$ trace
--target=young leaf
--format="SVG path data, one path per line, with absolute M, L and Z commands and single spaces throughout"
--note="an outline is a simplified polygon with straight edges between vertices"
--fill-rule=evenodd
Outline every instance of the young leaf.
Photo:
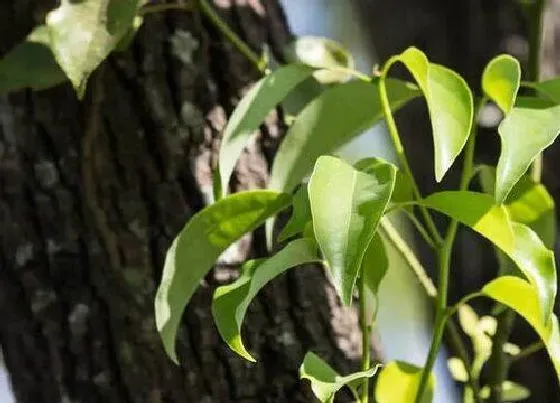
M 258 190 L 234 194 L 207 207 L 194 215 L 175 239 L 167 253 L 161 281 L 156 294 L 155 303 L 156 324 L 167 353 L 176 363 L 175 344 L 176 334 L 184 309 L 200 282 L 209 271 L 216 260 L 227 247 L 246 233 L 255 229 L 269 217 L 277 213 L 288 206 L 291 200 L 290 195 L 268 191 Z
M 545 96 L 556 104 L 560 104 L 560 78 L 553 79 L 537 83 L 530 84 L 530 86 L 536 89 L 540 93 Z
M 282 242 L 291 237 L 303 231 L 306 225 L 311 219 L 311 211 L 309 203 L 308 191 L 307 184 L 303 184 L 295 193 L 293 199 L 293 210 L 290 218 L 281 232 L 278 236 L 278 241 Z
M 332 153 L 338 148 L 370 127 L 383 116 L 377 90 L 377 84 L 360 81 L 353 81 L 336 85 L 325 91 L 306 106 L 297 117 L 279 148 L 273 164 L 269 188 L 275 190 L 286 192 L 291 192 L 311 170 L 316 159 L 321 155 Z M 397 110 L 420 93 L 410 84 L 397 80 L 392 80 L 387 83 L 392 110 Z
M 440 182 L 443 177 L 461 151 L 469 136 L 473 122 L 473 99 L 471 91 L 463 78 L 451 70 L 443 66 L 429 62 L 425 54 L 416 48 L 412 47 L 402 53 L 390 59 L 389 65 L 398 60 L 405 65 L 415 79 L 425 96 L 432 125 L 435 156 L 434 164 L 436 181 Z
M 68 0 L 61 0 L 60 6 L 48 14 L 46 18 L 46 23 L 49 30 L 51 48 L 59 65 L 73 84 L 79 98 L 83 96 L 89 76 L 119 43 L 132 26 L 139 4 L 139 0 L 84 0 L 80 1 Z
M 358 372 L 345 376 L 341 376 L 327 363 L 312 352 L 308 352 L 305 356 L 299 371 L 301 379 L 308 379 L 311 383 L 311 387 L 314 394 L 321 402 L 334 402 L 334 394 L 344 386 L 348 386 L 352 389 L 351 383 L 357 380 L 365 378 L 370 378 L 375 375 L 380 365 L 378 365 L 366 371 Z M 353 394 L 356 395 L 356 391 L 352 390 Z
M 359 271 L 364 274 L 365 293 L 366 321 L 370 325 L 374 320 L 376 300 L 380 284 L 386 274 L 389 264 L 384 244 L 380 236 L 376 233 L 367 248 L 362 261 L 362 270 Z
M 544 109 L 535 109 L 513 108 L 500 124 L 498 130 L 501 140 L 501 152 L 497 167 L 497 174 L 495 194 L 497 202 L 503 202 L 515 184 L 527 170 L 537 155 L 554 142 L 560 132 L 560 105 Z
M 491 196 L 481 193 L 461 191 L 446 191 L 431 195 L 422 202 L 425 206 L 445 214 L 471 228 L 479 233 L 490 241 L 512 259 L 538 291 L 539 299 L 542 309 L 542 317 L 545 321 L 551 316 L 556 294 L 556 270 L 553 252 L 545 247 L 537 235 L 525 225 L 511 221 L 503 205 L 496 205 Z
M 308 185 L 308 190 L 313 222 L 315 237 L 332 274 L 334 285 L 344 304 L 350 305 L 354 286 L 365 252 L 373 237 L 380 219 L 389 201 L 394 186 L 396 167 L 387 163 L 379 166 L 369 174 L 362 173 L 338 158 L 323 156 L 318 159 Z
M 212 304 L 212 313 L 219 332 L 223 340 L 228 344 L 231 349 L 249 361 L 255 361 L 244 345 L 240 333 L 243 320 L 247 309 L 250 303 L 261 289 L 270 281 L 292 267 L 313 262 L 322 262 L 317 253 L 317 246 L 314 240 L 303 238 L 290 243 L 275 255 L 269 258 L 249 261 L 243 265 L 241 276 L 231 284 L 220 287 L 215 291 Z
M 554 366 L 558 378 L 560 381 L 560 334 L 558 324 L 558 318 L 553 314 L 551 318 L 547 323 L 542 320 L 542 314 L 538 290 L 530 284 L 521 278 L 510 276 L 503 276 L 494 280 L 482 288 L 482 293 L 491 298 L 509 307 L 514 310 L 524 318 L 535 330 L 545 345 Z
M 497 104 L 500 109 L 506 114 L 509 112 L 514 105 L 520 84 L 521 74 L 521 70 L 519 62 L 513 57 L 507 54 L 503 54 L 497 56 L 488 63 L 483 73 L 482 80 L 482 86 L 483 90 L 488 97 Z
M 312 69 L 306 66 L 293 64 L 282 67 L 261 79 L 241 100 L 233 112 L 224 131 L 219 153 L 219 164 L 220 179 L 223 195 L 227 193 L 230 178 L 239 156 L 255 131 L 274 107 L 278 104 L 299 84 L 311 75 Z
M 414 402 L 419 388 L 423 369 L 407 363 L 398 361 L 394 361 L 387 364 L 382 370 L 378 376 L 375 393 L 376 403 L 407 403 Z M 424 396 L 421 403 L 431 403 L 432 401 L 435 382 L 433 375 L 431 373 Z
M 313 75 L 318 82 L 326 84 L 344 81 L 349 78 L 349 74 L 344 69 L 354 69 L 354 61 L 351 54 L 339 43 L 328 38 L 313 36 L 300 36 L 286 47 L 285 55 L 288 60 L 295 62 L 303 63 L 307 65 L 320 70 L 314 72 Z
M 25 88 L 30 88 L 36 90 L 41 90 L 49 88 L 66 81 L 66 77 L 56 62 L 52 53 L 49 47 L 49 36 L 47 28 L 42 25 L 34 28 L 34 30 L 26 37 L 25 41 L 15 47 L 0 60 L 0 93 L 14 91 Z

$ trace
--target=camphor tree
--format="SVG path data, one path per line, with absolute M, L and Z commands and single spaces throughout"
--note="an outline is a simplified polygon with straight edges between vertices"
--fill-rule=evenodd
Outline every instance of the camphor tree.
M 301 305 L 292 306 L 280 297 L 264 309 L 274 323 L 284 307 L 297 327 L 295 341 L 269 328 L 282 352 L 260 350 L 259 361 L 294 357 L 302 346 L 313 345 L 300 364 L 300 376 L 309 381 L 316 399 L 328 402 L 342 389 L 359 402 L 431 402 L 435 380 L 431 370 L 446 333 L 458 355 L 450 359 L 449 367 L 456 380 L 462 383 L 465 402 L 524 400 L 531 391 L 507 379 L 507 355 L 524 355 L 508 342 L 493 316 L 515 311 L 533 327 L 560 374 L 558 321 L 552 310 L 556 296 L 556 269 L 550 245 L 555 234 L 553 201 L 539 181 L 541 153 L 560 133 L 559 80 L 522 82 L 519 62 L 509 55 L 498 55 L 489 62 L 481 78 L 484 94 L 476 98 L 460 75 L 432 61 L 420 50 L 411 46 L 367 75 L 354 71 L 350 56 L 337 44 L 321 38 L 300 38 L 276 57 L 282 65 L 274 69 L 233 32 L 207 1 L 179 4 L 144 4 L 134 0 L 65 2 L 47 14 L 45 25 L 35 28 L 24 43 L 6 55 L 1 66 L 10 90 L 21 86 L 42 89 L 69 78 L 79 99 L 90 88 L 78 158 L 69 159 L 81 167 L 82 197 L 67 202 L 52 184 L 75 185 L 75 177 L 57 176 L 68 161 L 59 157 L 55 165 L 33 155 L 38 150 L 56 152 L 58 145 L 52 140 L 26 151 L 24 160 L 37 183 L 24 183 L 23 201 L 16 206 L 25 214 L 31 201 L 34 215 L 30 226 L 46 239 L 41 250 L 48 261 L 60 246 L 46 231 L 80 229 L 44 220 L 40 210 L 53 197 L 66 218 L 75 214 L 93 222 L 98 240 L 75 242 L 79 257 L 100 259 L 102 268 L 83 272 L 78 284 L 88 283 L 88 292 L 57 296 L 68 276 L 49 268 L 37 271 L 34 244 L 15 245 L 15 261 L 4 294 L 28 303 L 15 307 L 41 319 L 41 333 L 25 332 L 23 315 L 1 335 L 11 373 L 36 381 L 26 370 L 26 361 L 9 348 L 10 343 L 46 343 L 52 388 L 47 398 L 90 392 L 92 387 L 107 400 L 224 399 L 293 400 L 302 398 L 292 379 L 260 389 L 244 379 L 252 367 L 209 344 L 208 316 L 198 310 L 182 319 L 186 304 L 211 304 L 212 316 L 224 344 L 244 359 L 253 362 L 262 340 L 254 339 L 250 350 L 244 344 L 240 329 L 249 305 L 271 280 L 287 272 L 288 281 L 301 281 L 301 265 L 322 264 L 341 302 L 348 306 L 357 301 L 362 342 L 361 370 L 354 372 L 327 364 L 313 339 L 323 323 L 315 318 L 308 323 L 301 316 L 322 291 L 311 283 L 287 294 Z M 158 56 L 138 47 L 134 33 L 144 18 L 143 47 L 158 39 L 148 24 L 155 13 L 155 23 L 165 23 L 169 9 L 187 11 L 198 34 L 224 38 L 263 76 L 237 105 L 224 127 L 215 162 L 209 160 L 215 142 L 199 108 L 170 88 L 197 89 L 210 98 L 231 85 L 222 60 L 203 60 L 216 74 L 214 84 L 174 70 L 172 59 L 163 71 Z M 375 320 L 377 290 L 387 269 L 386 244 L 394 246 L 407 261 L 435 306 L 434 336 L 427 360 L 422 368 L 403 362 L 377 364 L 370 357 L 370 332 Z M 425 99 L 432 124 L 435 181 L 439 183 L 460 154 L 464 154 L 459 189 L 421 196 L 392 115 L 417 96 Z M 447 297 L 451 255 L 459 223 L 492 242 L 501 263 L 500 275 L 476 292 L 449 306 Z M 259 143 L 273 162 L 267 191 L 240 181 L 231 194 L 231 175 L 239 157 L 251 158 L 253 134 L 276 106 L 299 85 L 312 78 L 323 85 L 293 116 L 278 114 L 289 128 L 275 153 L 273 125 Z M 185 374 L 172 369 L 153 340 L 153 276 L 149 282 L 144 275 L 158 265 L 159 239 L 137 217 L 159 224 L 183 190 L 193 191 L 193 176 L 203 184 L 197 207 L 210 199 L 214 201 L 191 216 L 168 249 L 155 301 L 155 324 L 169 358 L 176 362 L 197 363 L 199 367 L 186 366 Z M 399 168 L 374 156 L 351 165 L 329 154 L 380 120 L 385 120 L 399 159 Z M 217 260 L 219 265 L 236 240 L 264 225 L 267 243 L 256 244 L 255 258 L 246 261 L 235 278 L 210 293 L 206 284 L 196 293 Z M 488 102 L 494 102 L 505 114 L 499 128 L 502 149 L 497 167 L 473 166 L 478 111 Z M 438 258 L 438 281 L 436 286 L 388 218 L 396 212 L 407 216 Z M 165 44 L 183 64 L 191 65 L 199 43 L 195 36 L 179 29 Z M 195 175 L 176 184 L 175 175 L 186 166 L 180 144 L 186 139 L 205 145 L 194 159 Z M 32 106 L 41 117 L 40 95 L 29 93 L 9 119 L 25 126 L 25 111 Z M 488 315 L 478 317 L 467 303 L 484 296 L 498 303 Z M 108 316 L 98 340 L 87 333 L 93 318 L 102 318 Z M 66 362 L 62 356 L 94 349 L 91 361 Z M 487 379 L 481 377 L 482 368 L 493 357 L 504 364 Z M 412 79 L 410 83 L 389 76 L 395 64 L 404 65 Z M 268 3 L 255 13 L 282 22 L 278 8 Z M 149 140 L 145 128 L 174 132 L 164 142 Z M 217 109 L 208 110 L 210 126 L 218 132 L 225 119 Z M 291 219 L 278 231 L 274 216 L 291 206 Z M 119 128 L 136 124 L 135 137 L 123 145 Z M 53 110 L 48 119 L 74 118 L 82 112 L 78 106 L 74 112 Z M 131 113 L 140 100 L 150 105 L 151 119 Z M 129 184 L 137 193 L 115 195 L 114 182 Z M 137 51 L 112 58 L 98 68 L 109 53 L 131 46 Z M 39 119 L 30 134 L 48 135 L 50 127 Z M 163 94 L 150 84 L 151 73 L 165 81 Z M 443 232 L 434 222 L 433 213 L 449 217 Z M 28 192 L 31 185 L 43 188 L 46 196 L 39 200 Z M 473 346 L 467 348 L 455 322 L 455 314 Z M 139 160 L 133 151 L 140 141 L 149 161 Z M 21 401 L 31 399 L 33 390 L 15 389 Z M 16 224 L 4 242 L 15 242 L 20 229 Z M 114 177 L 95 181 L 113 163 Z M 140 199 L 150 207 L 141 211 L 128 206 Z M 127 93 L 129 104 L 114 92 L 120 84 Z M 285 40 L 271 30 L 271 46 Z M 116 220 L 127 228 L 118 234 L 111 224 Z M 63 352 L 59 349 L 61 337 L 71 337 Z M 21 74 L 23 67 L 38 69 L 35 75 Z M 468 190 L 476 180 L 483 192 Z M 64 327 L 55 318 L 68 314 Z M 160 236 L 174 235 L 164 226 Z M 101 365 L 116 357 L 116 366 Z M 153 185 L 153 174 L 164 184 Z M 215 366 L 216 354 L 224 364 Z M 95 152 L 101 143 L 106 153 Z M 124 248 L 130 242 L 138 248 Z

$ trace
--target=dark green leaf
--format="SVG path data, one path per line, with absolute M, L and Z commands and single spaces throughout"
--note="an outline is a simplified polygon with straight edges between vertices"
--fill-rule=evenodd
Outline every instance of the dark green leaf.
M 357 380 L 374 376 L 378 369 L 378 365 L 367 371 L 353 373 L 347 376 L 341 376 L 327 363 L 312 352 L 308 352 L 305 357 L 300 369 L 300 378 L 310 380 L 312 391 L 320 402 L 333 402 L 335 393 L 346 385 L 350 387 L 352 382 Z M 352 393 L 356 394 L 355 389 Z
M 380 165 L 369 174 L 361 172 L 338 158 L 323 156 L 318 159 L 311 177 L 308 188 L 315 237 L 332 274 L 334 285 L 344 304 L 349 305 L 352 299 L 353 289 L 365 252 L 373 237 L 380 219 L 389 201 L 394 185 L 396 168 L 388 163 Z
M 119 43 L 131 28 L 139 5 L 139 0 L 61 0 L 60 6 L 47 15 L 46 21 L 49 32 L 51 48 L 58 63 L 72 83 L 80 99 L 84 94 L 89 76 Z
M 269 188 L 286 192 L 291 192 L 311 170 L 316 159 L 321 155 L 332 153 L 339 147 L 346 143 L 370 127 L 383 116 L 378 95 L 377 84 L 360 81 L 352 81 L 347 83 L 336 85 L 325 91 L 318 97 L 309 103 L 297 117 L 294 123 L 290 128 L 276 155 L 272 170 Z M 396 110 L 419 94 L 418 90 L 407 83 L 396 80 L 392 80 L 387 82 L 392 109 Z
M 535 109 L 513 108 L 500 124 L 498 129 L 501 140 L 501 152 L 497 167 L 497 176 L 495 193 L 497 201 L 503 202 L 514 185 L 527 170 L 537 155 L 554 142 L 560 132 L 560 105 L 551 108 L 541 109 Z
M 547 320 L 551 316 L 556 294 L 556 270 L 553 252 L 547 249 L 537 235 L 527 226 L 512 221 L 503 205 L 496 205 L 491 196 L 481 193 L 461 191 L 447 191 L 430 195 L 422 203 L 428 207 L 439 211 L 468 226 L 488 239 L 516 263 L 519 268 L 538 291 L 539 298 L 542 308 L 543 320 Z
M 517 96 L 515 104 L 515 107 L 521 108 L 536 109 L 544 109 L 555 106 L 556 103 L 546 98 L 526 96 Z
M 377 301 L 377 296 L 380 284 L 386 274 L 389 264 L 384 244 L 380 236 L 376 233 L 370 243 L 365 252 L 362 262 L 362 268 L 359 272 L 364 273 L 365 294 L 365 298 L 366 314 L 366 320 L 369 325 L 375 320 L 375 316 Z
M 0 60 L 0 93 L 14 91 L 25 88 L 30 88 L 36 90 L 43 90 L 54 86 L 66 81 L 66 77 L 56 62 L 52 53 L 49 47 L 49 37 L 47 28 L 44 26 L 38 26 L 29 34 L 25 40 L 14 48 Z
M 534 88 L 540 93 L 545 96 L 556 104 L 560 104 L 560 78 L 556 78 L 549 80 L 532 84 L 530 85 Z
M 402 170 L 397 170 L 396 174 L 395 185 L 391 198 L 391 204 L 398 204 L 413 201 L 413 196 L 412 183 L 406 174 L 404 174 Z M 380 164 L 385 164 L 388 162 L 378 157 L 368 157 L 358 161 L 354 165 L 355 168 L 360 171 L 365 173 L 369 173 L 373 170 Z
M 243 98 L 239 103 L 232 114 L 224 131 L 219 154 L 219 164 L 220 179 L 223 194 L 227 193 L 230 177 L 241 153 L 255 131 L 264 120 L 270 111 L 278 104 L 299 84 L 311 75 L 312 69 L 302 65 L 287 65 L 261 79 Z
M 518 277 L 508 276 L 503 276 L 494 280 L 488 284 L 482 289 L 482 293 L 509 307 L 514 310 L 524 318 L 535 330 L 544 343 L 553 363 L 558 378 L 560 379 L 560 336 L 558 324 L 558 318 L 553 314 L 550 321 L 546 322 L 542 320 L 542 311 L 539 302 L 540 298 L 537 290 L 530 284 L 524 280 Z
M 212 306 L 212 313 L 219 332 L 223 340 L 228 344 L 231 349 L 249 361 L 255 361 L 244 345 L 240 333 L 243 320 L 248 306 L 258 293 L 268 282 L 294 266 L 321 261 L 317 254 L 317 246 L 314 240 L 304 238 L 295 240 L 289 244 L 275 255 L 267 259 L 252 260 L 244 264 L 241 276 L 233 283 L 219 288 L 215 291 Z
M 435 155 L 435 179 L 439 182 L 443 177 L 461 151 L 469 136 L 473 122 L 473 99 L 472 94 L 468 86 L 461 76 L 443 66 L 429 62 L 425 54 L 412 46 L 399 55 L 392 57 L 390 62 L 401 61 L 411 73 L 421 89 L 426 99 L 432 125 Z
M 293 198 L 293 208 L 291 217 L 281 232 L 278 237 L 278 241 L 282 242 L 291 237 L 303 231 L 306 225 L 311 219 L 311 211 L 309 203 L 307 184 L 303 184 L 296 192 Z
M 517 93 L 519 89 L 521 76 L 521 70 L 519 62 L 513 57 L 507 54 L 503 54 L 496 57 L 490 61 L 483 72 L 482 81 L 482 87 L 486 95 L 497 104 L 500 109 L 506 114 L 510 111 L 514 104 L 516 99 Z
M 182 314 L 192 295 L 219 256 L 227 247 L 246 233 L 255 229 L 269 217 L 277 213 L 288 206 L 291 200 L 289 195 L 275 192 L 258 190 L 234 194 L 207 207 L 193 216 L 175 239 L 166 256 L 162 279 L 156 294 L 155 305 L 156 324 L 167 353 L 176 363 L 175 341 Z
M 394 361 L 387 364 L 382 370 L 378 376 L 375 393 L 376 403 L 410 403 L 415 401 L 419 386 L 422 374 L 422 369 L 407 363 L 398 361 Z M 431 373 L 424 396 L 421 403 L 432 403 L 434 385 L 435 381 Z

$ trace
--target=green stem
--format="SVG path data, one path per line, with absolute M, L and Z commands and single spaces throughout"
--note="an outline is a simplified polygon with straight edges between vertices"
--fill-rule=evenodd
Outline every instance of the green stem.
M 249 47 L 222 19 L 215 11 L 208 1 L 209 0 L 199 0 L 199 6 L 201 11 L 212 23 L 228 40 L 231 43 L 254 65 L 257 70 L 264 74 L 268 73 L 268 69 L 265 61 L 261 58 L 252 50 Z
M 370 336 L 371 326 L 367 323 L 368 321 L 366 314 L 366 294 L 364 276 L 363 270 L 358 280 L 359 294 L 359 318 L 362 334 L 362 353 L 361 370 L 366 371 L 370 369 Z M 362 381 L 359 403 L 368 403 L 369 399 L 369 377 L 364 377 Z
M 491 355 L 488 363 L 490 370 L 489 380 L 490 396 L 488 400 L 489 403 L 499 403 L 503 402 L 503 392 L 502 383 L 506 380 L 509 367 L 508 356 L 503 350 L 503 346 L 509 338 L 515 319 L 515 311 L 508 309 L 499 314 L 497 318 L 497 329 L 493 339 Z
M 539 351 L 545 347 L 544 343 L 542 341 L 538 341 L 528 346 L 524 349 L 518 354 L 510 358 L 510 363 L 513 363 L 522 359 L 534 353 Z

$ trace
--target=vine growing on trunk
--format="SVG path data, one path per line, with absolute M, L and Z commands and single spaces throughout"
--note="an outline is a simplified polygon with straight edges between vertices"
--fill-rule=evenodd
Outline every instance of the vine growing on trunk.
M 560 79 L 540 81 L 539 64 L 544 0 L 524 1 L 522 5 L 529 19 L 530 54 L 527 71 L 523 80 L 519 61 L 505 53 L 490 60 L 481 77 L 482 94 L 475 96 L 459 74 L 430 60 L 421 50 L 411 47 L 392 57 L 369 75 L 354 70 L 352 58 L 339 43 L 323 38 L 300 37 L 286 49 L 287 64 L 272 69 L 267 57 L 258 55 L 227 26 L 207 0 L 160 4 L 143 0 L 64 0 L 46 16 L 45 24 L 36 27 L 25 40 L 0 60 L 0 93 L 27 88 L 39 90 L 70 81 L 80 99 L 85 94 L 89 77 L 112 52 L 125 50 L 146 17 L 172 9 L 200 13 L 264 75 L 239 102 L 224 131 L 214 178 L 214 202 L 191 217 L 169 248 L 155 302 L 156 323 L 167 354 L 176 362 L 175 342 L 183 311 L 200 283 L 225 249 L 245 234 L 265 224 L 271 256 L 244 262 L 237 280 L 216 289 L 212 303 L 213 318 L 224 342 L 243 359 L 256 361 L 243 343 L 241 328 L 249 303 L 268 282 L 288 270 L 311 264 L 323 265 L 344 305 L 357 303 L 362 340 L 362 365 L 356 373 L 341 375 L 314 353 L 308 352 L 300 368 L 301 378 L 309 380 L 315 396 L 322 402 L 332 402 L 339 389 L 348 388 L 358 402 L 403 403 L 432 401 L 435 380 L 431 370 L 446 334 L 456 353 L 447 363 L 453 377 L 464 385 L 464 402 L 497 402 L 522 400 L 531 392 L 508 379 L 508 364 L 545 347 L 560 378 L 560 338 L 557 316 L 553 313 L 557 280 L 554 254 L 551 250 L 555 239 L 554 202 L 540 181 L 543 150 L 553 144 L 560 132 Z M 375 323 L 378 289 L 389 267 L 386 248 L 392 247 L 403 257 L 433 303 L 435 315 L 434 332 L 427 360 L 422 368 L 403 362 L 375 363 L 370 358 L 370 334 Z M 315 80 L 323 85 L 294 116 L 288 116 L 289 129 L 275 157 L 268 189 L 228 194 L 230 178 L 241 153 L 269 112 L 306 80 Z M 456 189 L 422 195 L 417 185 L 393 114 L 418 96 L 425 100 L 432 126 L 435 181 L 439 183 L 462 153 L 461 177 Z M 447 297 L 452 253 L 459 224 L 468 227 L 493 243 L 500 266 L 498 277 L 452 306 Z M 398 159 L 398 166 L 372 155 L 352 165 L 331 154 L 379 121 L 385 121 Z M 491 101 L 504 113 L 498 131 L 502 144 L 497 166 L 473 165 L 479 111 Z M 408 218 L 437 257 L 438 281 L 434 284 L 410 247 L 390 222 L 396 213 Z M 531 325 L 541 340 L 523 350 L 508 342 L 513 322 L 518 315 Z M 480 318 L 468 303 L 482 296 L 496 301 L 495 310 Z M 411 82 L 390 77 L 395 64 L 403 65 L 410 74 Z M 277 228 L 274 217 L 291 206 L 291 216 L 284 228 Z M 448 216 L 446 229 L 436 226 L 433 214 Z M 481 370 L 487 365 L 491 369 L 487 385 L 481 385 Z M 465 346 L 455 316 L 472 346 Z M 482 191 L 469 190 L 475 181 Z

